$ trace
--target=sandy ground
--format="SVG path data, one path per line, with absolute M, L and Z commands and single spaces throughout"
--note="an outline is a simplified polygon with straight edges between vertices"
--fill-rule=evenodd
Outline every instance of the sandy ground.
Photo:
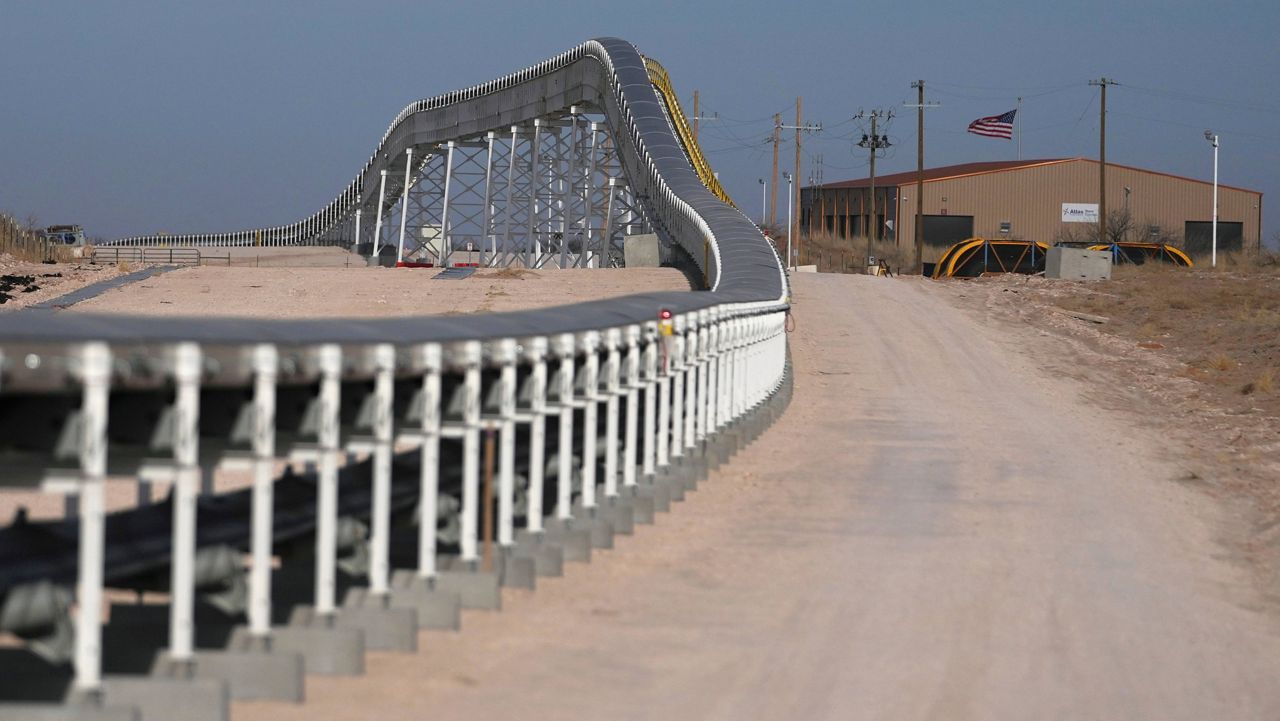
M 1037 358 L 1009 350 L 1010 329 L 997 329 L 955 309 L 926 280 L 814 275 L 796 277 L 795 400 L 784 418 L 675 510 L 562 579 L 542 580 L 536 593 L 509 593 L 500 614 L 467 613 L 462 634 L 424 634 L 417 655 L 371 654 L 366 677 L 310 680 L 305 705 L 235 703 L 235 719 L 571 719 L 1259 719 L 1280 717 L 1280 628 L 1229 542 L 1237 519 L 1186 477 L 1154 430 L 1133 424 L 1127 411 L 1101 409 L 1086 397 L 1087 384 L 1045 371 Z
M 1280 394 L 1275 390 L 1241 393 L 1242 384 L 1277 362 L 1277 330 L 1273 320 L 1255 321 L 1254 314 L 1275 306 L 1277 277 L 1242 278 L 1203 273 L 1191 278 L 1173 273 L 1130 276 L 1104 284 L 1071 283 L 1024 276 L 1006 276 L 935 283 L 930 287 L 976 321 L 999 331 L 997 340 L 1008 353 L 1030 355 L 1046 372 L 1080 381 L 1082 395 L 1091 403 L 1124 415 L 1128 429 L 1139 428 L 1160 438 L 1166 456 L 1180 467 L 1180 478 L 1230 507 L 1233 519 L 1232 552 L 1250 559 L 1257 585 L 1271 599 L 1280 601 L 1280 439 Z M 1121 284 L 1135 282 L 1155 299 L 1135 298 L 1127 303 L 1108 298 Z M 1109 323 L 1097 324 L 1062 313 L 1063 307 L 1106 314 Z M 1214 368 L 1202 360 L 1225 355 L 1240 359 L 1234 368 Z M 1169 303 L 1166 311 L 1146 314 L 1142 305 Z M 1226 289 L 1245 297 L 1218 297 Z
M 668 268 L 616 270 L 586 269 L 522 271 L 483 270 L 463 280 L 435 280 L 436 269 L 281 267 L 194 267 L 179 269 L 105 294 L 73 306 L 75 312 L 289 318 L 326 317 L 374 317 L 449 314 L 515 310 L 553 306 L 644 292 L 690 289 L 682 273 Z

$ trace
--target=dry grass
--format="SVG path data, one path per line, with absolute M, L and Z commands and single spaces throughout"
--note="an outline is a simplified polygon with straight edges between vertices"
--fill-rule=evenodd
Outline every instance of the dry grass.
M 538 277 L 538 273 L 532 270 L 525 268 L 507 267 L 491 271 L 484 272 L 483 276 L 489 278 L 510 279 L 521 280 L 527 277 Z
M 1236 362 L 1226 355 L 1219 354 L 1211 357 L 1208 361 L 1209 367 L 1222 372 L 1233 370 L 1237 366 Z
M 1241 390 L 1241 394 L 1248 395 L 1254 393 L 1264 393 L 1269 394 L 1274 392 L 1275 386 L 1274 374 L 1272 369 L 1266 368 L 1258 378 L 1244 386 Z
M 1220 255 L 1217 270 L 1199 266 L 1193 269 L 1175 268 L 1166 265 L 1116 266 L 1110 283 L 1053 286 L 1066 296 L 1054 302 L 1072 310 L 1110 317 L 1106 332 L 1140 343 L 1157 341 L 1163 346 L 1162 353 L 1169 353 L 1187 366 L 1181 375 L 1197 380 L 1227 407 L 1243 413 L 1261 412 L 1280 416 L 1280 394 L 1273 393 L 1275 368 L 1280 368 L 1280 264 L 1273 253 L 1265 252 L 1248 256 L 1237 254 Z
M 867 256 L 872 256 L 885 261 L 895 273 L 909 268 L 913 261 L 913 252 L 911 248 L 901 248 L 893 241 L 880 240 L 873 245 L 867 237 L 842 238 L 829 233 L 817 233 L 810 235 L 799 235 L 798 265 L 817 265 L 819 272 L 852 273 L 865 273 Z M 782 254 L 785 258 L 785 239 L 780 242 Z

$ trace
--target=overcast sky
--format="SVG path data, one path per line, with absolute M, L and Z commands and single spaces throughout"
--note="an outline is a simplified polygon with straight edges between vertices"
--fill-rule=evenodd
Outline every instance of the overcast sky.
M 82 223 L 90 235 L 108 237 L 155 232 L 212 232 L 288 223 L 318 210 L 352 179 L 397 111 L 413 100 L 484 81 L 540 61 L 591 37 L 611 35 L 628 39 L 668 68 L 688 110 L 694 88 L 701 91 L 703 114 L 721 118 L 703 123 L 703 144 L 731 195 L 754 218 L 761 212 L 758 178 L 769 175 L 772 152 L 765 143 L 775 111 L 793 123 L 795 96 L 804 96 L 805 121 L 822 122 L 825 130 L 806 139 L 804 180 L 821 154 L 826 182 L 867 175 L 866 153 L 851 144 L 863 128 L 850 118 L 860 109 L 895 109 L 888 133 L 895 146 L 877 166 L 882 174 L 915 168 L 915 123 L 911 82 L 924 78 L 930 99 L 943 105 L 927 114 L 928 165 L 1016 158 L 1016 143 L 965 134 L 968 121 L 1012 109 L 1024 97 L 1019 121 L 1024 159 L 1098 155 L 1098 97 L 1087 81 L 1105 76 L 1121 83 L 1108 92 L 1108 160 L 1206 180 L 1212 176 L 1212 152 L 1202 133 L 1211 127 L 1221 135 L 1221 183 L 1264 191 L 1264 237 L 1274 244 L 1280 198 L 1280 102 L 1275 91 L 1280 70 L 1280 4 L 1274 0 L 1078 2 L 700 2 L 400 2 L 303 1 L 89 2 L 0 0 L 0 210 L 51 223 Z M 782 155 L 790 166 L 794 146 L 786 144 Z

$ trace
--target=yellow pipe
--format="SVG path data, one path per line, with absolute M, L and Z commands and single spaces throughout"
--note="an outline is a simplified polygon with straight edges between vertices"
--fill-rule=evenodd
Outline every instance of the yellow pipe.
M 716 177 L 693 135 L 692 131 L 683 112 L 667 72 L 660 63 L 650 58 L 645 58 L 646 69 L 651 83 L 662 96 L 673 125 L 689 160 L 702 183 L 717 197 L 732 206 L 736 207 Z

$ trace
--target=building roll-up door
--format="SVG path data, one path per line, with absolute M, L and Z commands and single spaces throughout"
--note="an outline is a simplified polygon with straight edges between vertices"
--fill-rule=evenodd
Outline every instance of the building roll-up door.
M 955 244 L 974 236 L 973 230 L 974 220 L 973 216 L 957 215 L 923 215 L 924 243 L 928 246 L 941 249 L 945 249 Z
M 1212 221 L 1185 221 L 1184 250 L 1191 256 L 1207 256 L 1211 253 L 1212 239 Z M 1239 222 L 1227 222 L 1219 221 L 1217 229 L 1217 248 L 1218 252 L 1240 251 L 1243 246 L 1243 224 Z

